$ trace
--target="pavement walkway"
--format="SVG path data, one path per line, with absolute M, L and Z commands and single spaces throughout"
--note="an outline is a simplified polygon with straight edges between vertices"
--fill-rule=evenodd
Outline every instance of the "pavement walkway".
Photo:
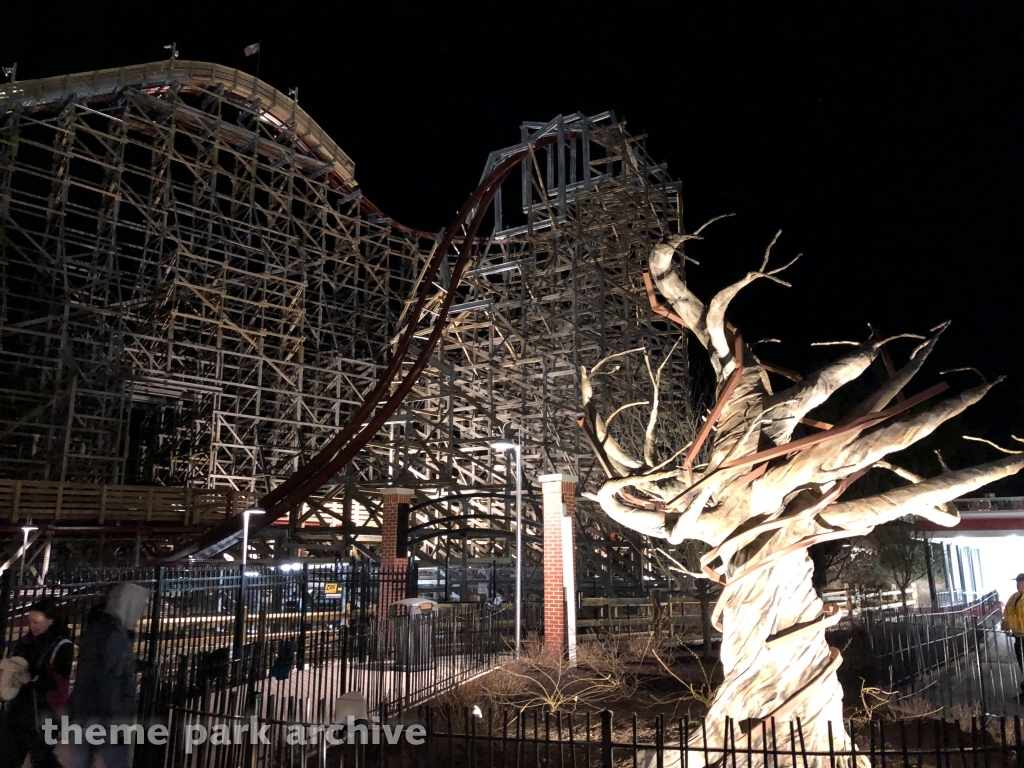
M 983 714 L 1007 717 L 1024 716 L 1024 705 L 1019 698 L 1022 692 L 1021 684 L 1024 676 L 1014 657 L 1013 639 L 997 629 L 978 627 L 976 646 L 959 655 L 950 654 L 952 661 L 935 672 L 925 674 L 922 679 L 916 681 L 908 696 L 897 703 L 898 707 L 912 714 L 941 708 L 943 718 L 964 720 Z

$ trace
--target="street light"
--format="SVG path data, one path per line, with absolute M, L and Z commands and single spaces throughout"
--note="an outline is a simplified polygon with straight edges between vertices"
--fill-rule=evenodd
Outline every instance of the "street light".
M 249 520 L 250 515 L 260 515 L 265 514 L 265 510 L 261 508 L 256 507 L 247 509 L 243 513 L 243 543 L 241 559 L 242 572 L 244 573 L 244 569 L 247 559 Z
M 522 593 L 522 482 L 521 445 L 504 439 L 496 441 L 491 444 L 492 449 L 503 452 L 514 451 L 516 460 L 516 550 L 515 573 L 515 617 L 514 622 L 515 656 L 517 660 L 520 656 L 521 633 Z
M 21 555 L 18 581 L 19 587 L 23 582 L 23 576 L 26 558 L 29 534 L 33 531 L 39 530 L 37 529 L 39 528 L 30 524 L 26 524 L 21 528 L 23 535 L 23 546 L 21 551 Z

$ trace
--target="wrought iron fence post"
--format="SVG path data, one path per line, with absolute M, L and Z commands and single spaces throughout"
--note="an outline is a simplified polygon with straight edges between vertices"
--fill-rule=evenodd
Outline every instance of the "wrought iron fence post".
M 147 655 L 140 699 L 140 711 L 145 715 L 152 713 L 157 685 L 156 662 L 159 643 L 161 610 L 165 588 L 166 572 L 166 566 L 158 566 L 155 590 L 151 601 L 149 625 L 147 635 Z
M 408 568 L 406 582 L 406 597 L 415 598 L 419 596 L 418 581 L 418 567 L 415 554 L 408 559 Z
M 8 618 L 13 612 L 14 607 L 12 583 L 12 569 L 7 569 L 0 577 L 0 656 L 4 655 L 7 642 Z
M 358 578 L 360 598 L 360 617 L 361 621 L 365 621 L 367 613 L 368 604 L 370 599 L 370 575 L 369 563 L 362 565 L 359 570 L 359 578 Z M 382 575 L 378 570 L 378 582 Z
M 235 610 L 232 655 L 232 679 L 238 682 L 244 641 L 244 627 L 246 598 L 246 586 L 245 565 L 241 564 L 238 566 L 239 580 Z
M 147 640 L 147 667 L 151 669 L 156 659 L 160 627 L 161 607 L 165 590 L 166 572 L 166 566 L 158 566 L 155 590 L 152 598 L 149 630 Z
M 349 637 L 352 619 L 351 613 L 344 618 L 344 623 L 341 629 L 341 655 L 339 663 L 340 689 L 343 692 L 348 692 L 348 687 L 349 665 L 350 661 L 349 652 Z
M 601 764 L 602 768 L 613 768 L 612 749 L 612 712 L 605 710 L 600 713 L 601 721 Z
M 978 676 L 981 705 L 981 710 L 983 714 L 988 711 L 987 706 L 985 686 L 985 677 L 982 670 L 981 653 L 981 649 L 979 639 L 979 630 L 978 619 L 975 615 L 972 619 L 974 630 L 973 634 L 974 638 L 974 647 L 976 666 Z
M 1022 736 L 1021 719 L 1019 715 L 1014 715 L 1014 741 L 1016 756 L 1016 764 L 1017 768 L 1024 768 L 1024 739 Z
M 664 715 L 659 715 L 656 720 L 655 747 L 656 745 L 656 768 L 664 768 L 664 746 L 665 742 L 664 733 Z
M 308 593 L 309 579 L 309 567 L 308 563 L 303 563 L 302 568 L 299 601 L 300 624 L 298 646 L 296 658 L 296 666 L 299 671 L 305 668 L 307 631 L 306 624 L 306 619 L 309 597 Z

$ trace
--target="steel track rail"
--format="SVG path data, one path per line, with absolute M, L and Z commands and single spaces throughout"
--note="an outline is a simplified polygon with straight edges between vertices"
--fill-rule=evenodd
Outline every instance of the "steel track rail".
M 511 172 L 536 149 L 557 142 L 557 136 L 546 136 L 514 153 L 497 165 L 469 197 L 447 229 L 422 278 L 416 302 L 408 314 L 406 325 L 391 361 L 373 390 L 347 424 L 328 444 L 301 469 L 259 501 L 266 513 L 249 526 L 251 536 L 267 528 L 306 500 L 362 450 L 401 404 L 425 369 L 441 337 L 455 294 L 470 261 L 477 232 L 500 186 Z M 387 393 L 397 379 L 414 336 L 424 307 L 435 289 L 434 284 L 460 229 L 468 222 L 466 233 L 462 237 L 458 258 L 452 268 L 450 286 L 436 317 L 428 340 L 418 352 L 409 371 L 391 394 Z M 176 562 L 190 557 L 209 558 L 241 539 L 242 515 L 236 515 L 215 527 L 194 541 L 178 549 L 166 558 L 166 562 Z

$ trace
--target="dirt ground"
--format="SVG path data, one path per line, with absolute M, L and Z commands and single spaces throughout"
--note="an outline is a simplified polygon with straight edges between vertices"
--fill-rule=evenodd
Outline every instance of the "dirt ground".
M 684 718 L 699 719 L 706 713 L 712 692 L 722 680 L 721 668 L 715 659 L 702 660 L 700 646 L 688 646 L 674 640 L 655 644 L 633 637 L 626 640 L 611 638 L 610 643 L 619 643 L 619 657 L 611 663 L 612 669 L 600 669 L 610 663 L 606 656 L 583 653 L 582 646 L 578 671 L 557 668 L 557 662 L 536 658 L 518 679 L 497 670 L 435 700 L 432 704 L 458 718 L 459 714 L 476 707 L 495 716 L 505 709 L 518 709 L 530 698 L 520 693 L 522 688 L 564 687 L 560 701 L 569 700 L 567 705 L 557 708 L 578 720 L 590 713 L 593 722 L 602 710 L 612 711 L 616 731 L 637 729 L 638 736 L 653 730 L 651 725 L 658 716 L 664 717 L 666 723 L 676 724 Z M 864 710 L 863 686 L 884 690 L 885 682 L 868 649 L 867 637 L 854 628 L 829 633 L 829 642 L 840 649 L 845 659 L 838 673 L 844 692 L 847 717 L 861 719 L 869 713 Z M 588 686 L 588 678 L 602 674 L 618 676 L 623 684 L 616 686 Z M 876 716 L 886 716 L 885 705 L 869 696 L 866 703 L 877 707 Z M 574 689 L 582 694 L 576 701 L 571 700 Z

